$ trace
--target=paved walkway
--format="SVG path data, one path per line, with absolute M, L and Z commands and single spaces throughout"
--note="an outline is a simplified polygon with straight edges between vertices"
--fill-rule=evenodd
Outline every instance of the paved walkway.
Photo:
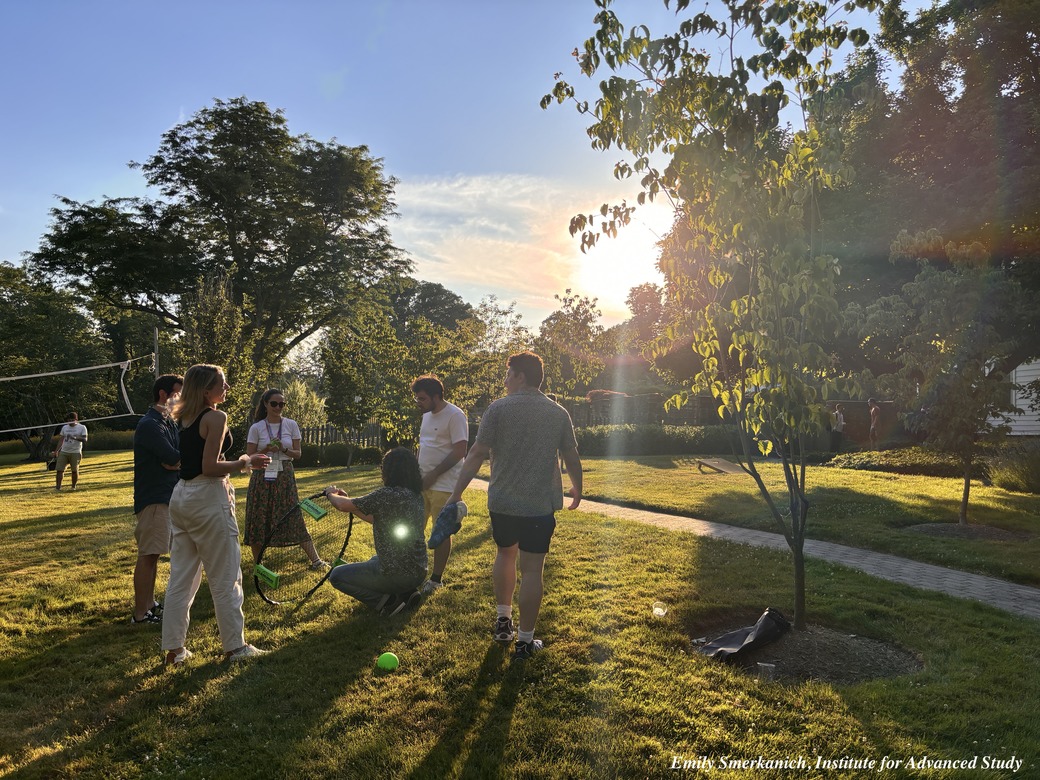
M 951 596 L 978 601 L 1008 612 L 1040 620 L 1040 588 L 1019 585 L 991 577 L 973 574 L 877 552 L 816 540 L 805 540 L 805 555 L 858 570 L 879 578 L 926 590 L 937 591 Z M 583 500 L 580 507 L 582 511 L 649 524 L 668 529 L 712 537 L 737 543 L 788 551 L 787 541 L 779 534 L 747 529 L 689 518 L 587 500 Z M 473 480 L 470 487 L 486 490 L 487 482 Z

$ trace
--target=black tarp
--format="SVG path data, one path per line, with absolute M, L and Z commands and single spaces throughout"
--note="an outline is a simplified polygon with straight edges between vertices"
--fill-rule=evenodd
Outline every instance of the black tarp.
M 734 660 L 742 654 L 775 641 L 790 629 L 790 621 L 778 610 L 769 606 L 754 625 L 731 631 L 698 648 L 698 652 L 707 656 L 727 661 Z

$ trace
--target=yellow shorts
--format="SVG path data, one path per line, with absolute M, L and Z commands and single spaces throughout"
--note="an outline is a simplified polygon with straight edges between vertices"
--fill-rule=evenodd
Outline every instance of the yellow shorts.
M 425 527 L 428 528 L 430 523 L 435 520 L 445 505 L 450 496 L 450 492 L 433 490 L 424 490 L 423 495 L 425 510 Z

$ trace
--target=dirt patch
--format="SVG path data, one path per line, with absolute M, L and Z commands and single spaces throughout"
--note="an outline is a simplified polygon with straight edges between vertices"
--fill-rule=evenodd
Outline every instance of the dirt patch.
M 811 624 L 805 631 L 790 630 L 773 643 L 749 652 L 737 661 L 737 665 L 753 674 L 768 674 L 769 670 L 760 670 L 758 663 L 773 664 L 772 677 L 777 680 L 798 682 L 816 680 L 842 685 L 915 673 L 923 668 L 922 662 L 913 653 L 892 644 Z
M 927 535 L 948 538 L 998 540 L 999 541 L 1025 541 L 1031 538 L 1028 533 L 1016 532 L 994 527 L 979 525 L 952 523 L 931 523 L 909 526 L 904 530 Z

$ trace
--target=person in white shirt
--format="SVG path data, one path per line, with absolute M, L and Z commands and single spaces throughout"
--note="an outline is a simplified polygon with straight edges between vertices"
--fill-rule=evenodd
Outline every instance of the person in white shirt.
M 453 489 L 467 453 L 469 434 L 468 418 L 464 410 L 444 400 L 444 384 L 434 375 L 424 375 L 415 380 L 411 387 L 416 405 L 423 413 L 420 430 L 418 459 L 421 472 L 426 523 L 435 521 Z M 427 596 L 443 586 L 443 575 L 451 550 L 451 538 L 449 537 L 434 550 L 432 573 L 421 591 Z
M 88 439 L 88 432 L 86 427 L 78 422 L 78 413 L 70 412 L 66 417 L 66 423 L 60 430 L 59 435 L 62 440 L 53 454 L 56 460 L 56 491 L 61 491 L 65 467 L 71 467 L 71 489 L 76 490 L 79 477 L 79 467 L 82 457 L 83 445 Z
M 250 479 L 247 496 L 244 540 L 251 548 L 255 562 L 259 557 L 262 547 L 270 532 L 268 543 L 274 546 L 300 546 L 314 569 L 328 569 L 328 564 L 319 557 L 300 510 L 289 513 L 299 501 L 293 465 L 293 460 L 302 456 L 302 433 L 296 421 L 282 415 L 286 405 L 285 395 L 278 388 L 269 388 L 262 395 L 254 413 L 254 422 L 248 431 L 246 453 L 252 455 L 259 452 L 269 456 L 270 462 L 265 470 L 254 472 Z

